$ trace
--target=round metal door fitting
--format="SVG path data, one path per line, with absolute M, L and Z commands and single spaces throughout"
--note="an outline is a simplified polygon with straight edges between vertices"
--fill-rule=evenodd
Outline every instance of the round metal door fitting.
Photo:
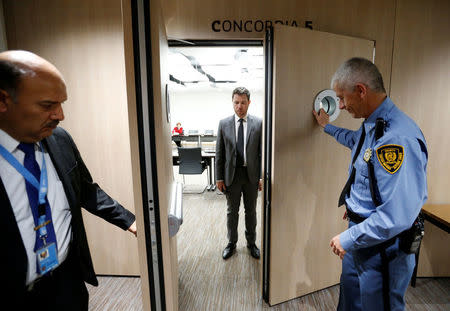
M 318 113 L 322 107 L 329 116 L 329 121 L 332 122 L 337 118 L 340 112 L 339 105 L 339 99 L 334 91 L 330 89 L 327 89 L 323 90 L 317 94 L 314 100 L 314 110 Z

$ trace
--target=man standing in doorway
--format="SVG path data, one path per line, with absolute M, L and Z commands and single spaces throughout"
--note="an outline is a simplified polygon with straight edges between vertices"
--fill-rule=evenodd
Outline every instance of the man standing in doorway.
M 256 205 L 258 190 L 262 189 L 261 173 L 262 119 L 247 114 L 248 108 L 251 102 L 249 90 L 243 87 L 239 87 L 233 90 L 232 99 L 235 114 L 220 121 L 218 130 L 216 148 L 216 184 L 218 189 L 226 194 L 227 204 L 227 218 L 228 244 L 222 254 L 223 259 L 228 259 L 234 254 L 238 237 L 239 208 L 242 194 L 244 202 L 247 246 L 252 257 L 260 259 L 260 252 L 255 243 L 256 237 Z
M 341 65 L 334 75 L 331 84 L 339 99 L 339 108 L 347 110 L 354 118 L 365 118 L 361 127 L 355 131 L 330 125 L 328 116 L 322 108 L 319 113 L 313 112 L 319 125 L 324 127 L 324 131 L 352 151 L 352 162 L 349 168 L 349 177 L 339 199 L 339 205 L 345 205 L 349 228 L 331 239 L 330 244 L 332 251 L 342 259 L 342 269 L 338 310 L 358 310 L 371 311 L 404 310 L 404 295 L 412 275 L 415 263 L 413 239 L 409 239 L 414 228 L 419 227 L 418 236 L 422 231 L 416 218 L 427 198 L 427 182 L 426 178 L 427 150 L 425 139 L 420 129 L 413 120 L 396 107 L 386 93 L 381 75 L 374 63 L 362 58 L 352 58 Z

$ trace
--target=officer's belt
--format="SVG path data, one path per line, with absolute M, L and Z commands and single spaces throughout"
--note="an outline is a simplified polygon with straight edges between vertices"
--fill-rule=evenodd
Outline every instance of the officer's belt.
M 358 224 L 364 221 L 366 218 L 359 215 L 355 213 L 348 208 L 347 204 L 345 204 L 346 208 L 346 217 L 351 221 L 357 224 Z

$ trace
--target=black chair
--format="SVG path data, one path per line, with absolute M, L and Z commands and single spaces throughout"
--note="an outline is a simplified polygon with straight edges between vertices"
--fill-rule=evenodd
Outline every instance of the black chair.
M 201 148 L 187 148 L 179 147 L 178 149 L 179 163 L 179 174 L 183 174 L 183 184 L 184 182 L 184 175 L 202 174 L 207 167 L 206 163 L 202 159 Z M 188 192 L 190 193 L 195 193 L 200 194 L 204 192 L 207 186 L 205 186 L 201 192 Z

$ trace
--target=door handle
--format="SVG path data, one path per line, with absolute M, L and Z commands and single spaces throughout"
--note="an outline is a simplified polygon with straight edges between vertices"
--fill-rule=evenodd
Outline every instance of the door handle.
M 323 108 L 325 112 L 329 115 L 329 122 L 333 122 L 338 116 L 340 112 L 339 105 L 339 99 L 334 91 L 330 89 L 326 89 L 319 92 L 316 96 L 314 100 L 314 109 L 318 114 L 321 108 Z
M 172 187 L 171 204 L 168 217 L 169 237 L 175 236 L 179 229 L 183 221 L 183 212 L 182 208 L 183 194 L 182 187 L 183 189 L 183 184 L 178 182 L 173 182 Z

